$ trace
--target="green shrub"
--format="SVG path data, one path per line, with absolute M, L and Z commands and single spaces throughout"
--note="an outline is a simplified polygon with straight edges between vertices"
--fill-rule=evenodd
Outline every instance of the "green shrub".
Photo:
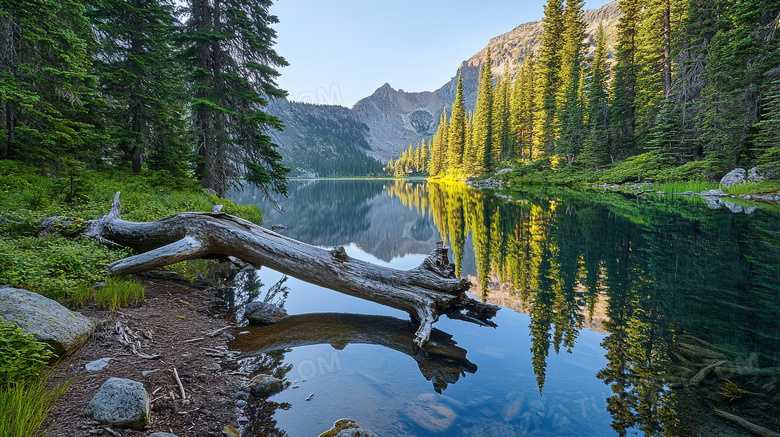
M 53 355 L 49 346 L 36 340 L 14 324 L 0 317 L 0 387 L 8 385 L 16 381 L 34 379 L 40 374 Z

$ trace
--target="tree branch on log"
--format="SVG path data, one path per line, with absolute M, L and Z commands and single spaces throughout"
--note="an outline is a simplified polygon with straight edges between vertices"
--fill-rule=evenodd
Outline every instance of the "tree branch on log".
M 130 222 L 121 219 L 121 207 L 117 191 L 109 214 L 87 222 L 77 236 L 96 240 L 111 247 L 129 247 L 139 253 L 112 263 L 108 268 L 112 273 L 121 274 L 139 273 L 159 267 L 197 258 L 214 258 L 225 262 L 231 256 L 257 267 L 264 266 L 307 282 L 407 312 L 418 327 L 412 341 L 421 348 L 426 346 L 434 324 L 441 315 L 486 326 L 497 326 L 491 321 L 500 307 L 470 298 L 465 294 L 471 285 L 468 280 L 455 278 L 454 267 L 449 261 L 446 249 L 441 242 L 420 266 L 406 271 L 380 266 L 348 256 L 343 247 L 327 250 L 283 236 L 243 219 L 222 212 L 183 212 L 155 222 Z M 56 232 L 57 217 L 43 221 L 39 236 Z

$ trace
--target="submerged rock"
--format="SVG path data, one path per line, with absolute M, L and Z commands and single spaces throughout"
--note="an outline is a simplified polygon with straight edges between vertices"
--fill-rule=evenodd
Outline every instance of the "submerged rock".
M 319 437 L 377 437 L 377 435 L 371 431 L 361 426 L 351 419 L 340 419 L 335 422 L 333 428 L 321 434 Z
M 5 285 L 0 287 L 0 316 L 7 320 L 15 323 L 34 338 L 51 346 L 54 353 L 58 356 L 62 356 L 82 345 L 87 339 L 92 331 L 94 324 L 87 318 L 69 310 L 53 300 L 29 291 Z
M 284 390 L 284 382 L 277 378 L 267 374 L 258 374 L 249 381 L 247 387 L 254 396 L 269 396 Z
M 86 407 L 84 414 L 93 420 L 113 426 L 124 427 L 130 427 L 136 429 L 143 429 L 149 420 L 150 412 L 150 398 L 142 383 L 124 378 L 109 378 L 101 387 Z
M 737 184 L 741 184 L 747 180 L 747 173 L 745 169 L 739 168 L 735 168 L 724 176 L 720 181 L 720 184 L 725 187 L 728 187 Z
M 259 301 L 255 301 L 246 305 L 245 310 L 245 316 L 250 323 L 257 324 L 270 324 L 279 322 L 288 318 L 289 317 L 285 309 L 279 306 Z
M 435 394 L 427 393 L 419 396 L 413 400 L 406 403 L 403 409 L 404 414 L 421 427 L 432 432 L 443 432 L 449 429 L 453 424 L 457 417 L 456 413 L 450 408 L 442 403 Z

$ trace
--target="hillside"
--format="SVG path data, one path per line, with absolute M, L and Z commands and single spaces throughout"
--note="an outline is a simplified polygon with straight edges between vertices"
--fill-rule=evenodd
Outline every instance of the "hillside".
M 435 91 L 409 92 L 384 84 L 371 95 L 360 100 L 350 109 L 339 106 L 316 105 L 287 101 L 272 103 L 267 112 L 280 118 L 287 127 L 284 133 L 271 132 L 288 166 L 294 168 L 294 175 L 309 172 L 323 174 L 311 166 L 312 157 L 325 153 L 358 159 L 363 153 L 384 163 L 397 156 L 411 144 L 433 136 L 438 126 L 439 118 L 443 110 L 454 103 L 458 74 L 462 75 L 467 110 L 473 110 L 476 100 L 478 74 L 489 46 L 492 53 L 494 75 L 515 74 L 528 53 L 538 50 L 543 30 L 543 21 L 536 21 L 519 25 L 510 31 L 495 37 L 480 51 L 461 64 L 450 81 Z M 620 17 L 618 2 L 614 1 L 598 9 L 584 12 L 589 55 L 595 50 L 594 36 L 599 23 L 603 23 L 609 44 L 614 44 L 617 21 Z

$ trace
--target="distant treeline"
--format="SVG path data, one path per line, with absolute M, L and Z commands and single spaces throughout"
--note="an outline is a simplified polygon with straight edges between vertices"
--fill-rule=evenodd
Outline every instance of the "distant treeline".
M 282 128 L 279 120 L 262 111 L 269 99 L 287 94 L 276 86 L 277 68 L 288 63 L 274 51 L 276 17 L 269 14 L 270 0 L 190 0 L 183 2 L 165 0 L 0 0 L 0 158 L 24 161 L 50 170 L 88 166 L 96 168 L 127 168 L 138 174 L 145 169 L 166 172 L 173 176 L 197 178 L 221 195 L 228 184 L 242 178 L 271 191 L 286 191 L 285 176 L 287 171 L 266 130 Z
M 697 0 L 622 0 L 619 5 L 623 15 L 618 24 L 615 53 L 609 53 L 602 25 L 595 34 L 596 54 L 586 58 L 582 1 L 549 0 L 545 8 L 544 29 L 540 50 L 526 57 L 517 73 L 493 78 L 490 49 L 481 70 L 477 103 L 474 113 L 465 113 L 461 80 L 454 105 L 442 114 L 437 134 L 427 144 L 414 145 L 386 169 L 398 175 L 422 170 L 433 177 L 466 177 L 495 170 L 504 162 L 524 162 L 548 159 L 556 163 L 567 163 L 590 174 L 632 156 L 637 170 L 662 179 L 700 178 L 708 174 L 721 174 L 732 167 L 780 163 L 780 37 L 777 33 L 780 19 L 780 3 L 757 0 L 735 1 Z M 428 159 L 421 163 L 416 149 L 429 150 Z

